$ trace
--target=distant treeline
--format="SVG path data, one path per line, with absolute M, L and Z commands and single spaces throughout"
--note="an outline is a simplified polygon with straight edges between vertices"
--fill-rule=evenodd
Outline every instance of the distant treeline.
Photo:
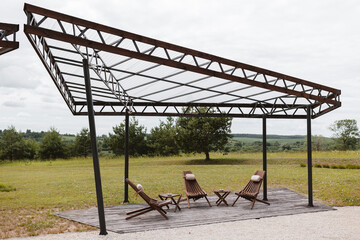
M 304 135 L 276 135 L 268 134 L 266 137 L 269 139 L 301 139 L 301 140 L 305 139 L 306 136 Z M 262 139 L 263 137 L 263 135 L 261 134 L 230 134 L 234 137 L 239 138 L 247 138 Z
M 262 134 L 230 134 L 231 118 L 180 117 L 175 120 L 171 117 L 164 122 L 160 122 L 159 126 L 152 128 L 148 134 L 146 128 L 140 125 L 135 118 L 131 118 L 129 128 L 129 155 L 134 156 L 161 156 L 178 155 L 182 153 L 205 153 L 206 159 L 210 159 L 209 153 L 218 151 L 225 152 L 261 152 L 263 148 Z M 15 127 L 11 126 L 7 129 L 0 130 L 0 160 L 68 158 L 78 156 L 87 157 L 91 152 L 90 134 L 88 129 L 83 129 L 77 134 L 60 134 L 56 129 L 52 128 L 48 131 L 34 132 L 30 130 L 23 132 L 16 131 Z M 330 127 L 336 137 L 328 138 L 321 136 L 312 136 L 312 149 L 316 151 L 339 150 L 354 150 L 359 149 L 359 131 L 355 120 L 346 119 L 337 121 Z M 125 142 L 125 124 L 121 123 L 113 128 L 113 133 L 96 137 L 100 156 L 107 155 L 123 155 Z M 287 151 L 291 152 L 306 151 L 307 147 L 306 136 L 302 135 L 267 135 L 267 152 L 278 152 Z

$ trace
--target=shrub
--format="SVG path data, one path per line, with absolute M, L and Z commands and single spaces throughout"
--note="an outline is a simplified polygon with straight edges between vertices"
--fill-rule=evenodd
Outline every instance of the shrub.
M 331 167 L 327 164 L 323 164 L 322 167 L 323 168 L 329 168 Z
M 346 167 L 348 169 L 360 169 L 360 165 L 347 164 Z
M 338 165 L 338 168 L 341 169 L 345 169 L 347 168 L 343 165 Z
M 339 167 L 336 165 L 331 165 L 330 168 L 333 169 L 337 169 Z
M 14 191 L 17 189 L 9 185 L 7 185 L 0 183 L 0 192 L 9 192 Z
M 302 163 L 300 163 L 300 167 L 306 167 L 306 164 Z
M 317 168 L 322 168 L 322 165 L 320 164 L 315 164 L 314 167 Z

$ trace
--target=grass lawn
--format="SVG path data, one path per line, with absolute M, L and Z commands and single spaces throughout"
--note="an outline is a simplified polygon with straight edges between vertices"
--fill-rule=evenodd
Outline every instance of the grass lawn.
M 31 162 L 27 161 L 0 164 L 0 184 L 13 187 L 16 191 L 0 192 L 0 238 L 72 231 L 80 231 L 92 229 L 91 227 L 52 216 L 50 212 L 87 208 L 96 206 L 96 200 L 94 178 L 92 164 L 92 158 L 78 158 L 70 160 L 40 161 Z M 183 181 L 181 176 L 182 170 L 192 170 L 196 176 L 201 186 L 210 194 L 214 188 L 228 188 L 232 191 L 237 191 L 244 186 L 255 171 L 262 168 L 262 153 L 233 153 L 226 155 L 213 153 L 209 156 L 214 159 L 208 162 L 204 161 L 204 155 L 193 155 L 177 157 L 147 158 L 149 157 L 130 158 L 130 178 L 133 182 L 142 184 L 148 194 L 154 197 L 158 194 L 167 192 L 184 193 Z M 313 168 L 313 179 L 314 199 L 333 206 L 360 205 L 360 169 L 335 169 Z M 306 153 L 268 153 L 268 188 L 285 187 L 307 195 L 307 168 L 300 167 L 300 163 L 306 163 Z M 123 176 L 124 170 L 123 158 L 100 158 L 104 202 L 106 206 L 120 204 L 123 200 Z M 360 164 L 359 152 L 313 152 L 314 163 L 343 164 Z M 132 189 L 129 189 L 130 202 L 141 202 L 140 197 L 135 201 Z

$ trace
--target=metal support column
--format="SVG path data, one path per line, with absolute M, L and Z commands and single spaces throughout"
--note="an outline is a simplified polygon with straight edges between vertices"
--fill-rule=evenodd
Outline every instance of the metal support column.
M 309 207 L 313 207 L 313 197 L 312 178 L 312 148 L 311 129 L 311 120 L 312 110 L 310 106 L 308 106 L 307 109 L 307 148 L 308 168 L 308 205 Z
M 267 167 L 267 148 L 266 144 L 267 140 L 266 121 L 266 115 L 263 115 L 263 151 L 263 171 L 267 172 L 266 173 L 263 182 L 263 200 L 267 201 L 267 174 L 268 176 Z
M 129 114 L 128 110 L 126 110 L 125 121 L 125 149 L 124 153 L 125 157 L 125 172 L 124 177 L 125 179 L 128 178 L 129 174 Z M 128 185 L 126 181 L 123 182 L 125 182 L 124 191 L 124 203 L 128 203 L 129 202 L 128 197 Z
M 89 68 L 87 59 L 83 59 L 83 67 L 85 82 L 86 93 L 88 113 L 91 141 L 91 146 L 93 158 L 93 164 L 95 179 L 97 202 L 99 220 L 100 230 L 100 235 L 107 235 L 105 220 L 104 206 L 103 201 L 101 179 L 98 152 L 96 137 L 95 119 L 94 115 L 92 95 L 90 77 Z

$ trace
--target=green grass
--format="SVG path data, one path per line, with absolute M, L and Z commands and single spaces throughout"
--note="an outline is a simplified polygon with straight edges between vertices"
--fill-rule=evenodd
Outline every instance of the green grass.
M 10 216 L 20 211 L 28 211 L 27 216 L 33 216 L 42 210 L 43 218 L 36 220 L 23 220 L 23 226 L 17 225 L 29 230 L 29 235 L 35 234 L 42 229 L 52 228 L 55 224 L 53 218 L 48 220 L 50 212 L 92 207 L 96 205 L 95 187 L 92 163 L 92 157 L 66 160 L 9 162 L 0 164 L 0 183 L 16 187 L 16 191 L 8 192 L 0 192 L 0 210 Z M 214 188 L 227 188 L 233 191 L 237 191 L 243 187 L 255 171 L 262 168 L 262 153 L 232 153 L 225 155 L 218 153 L 213 153 L 209 155 L 213 160 L 206 162 L 203 155 L 188 155 L 173 157 L 148 157 L 130 158 L 130 179 L 135 183 L 141 183 L 148 194 L 155 197 L 160 193 L 174 192 L 184 194 L 183 183 L 181 175 L 183 170 L 192 170 L 202 187 L 210 194 Z M 328 169 L 322 168 L 313 168 L 313 179 L 314 199 L 335 206 L 360 205 L 360 171 L 355 169 Z M 307 169 L 299 166 L 306 163 L 306 153 L 269 153 L 268 158 L 268 188 L 285 187 L 303 194 L 307 194 Z M 106 206 L 120 204 L 123 200 L 124 180 L 123 182 L 124 164 L 123 158 L 100 158 L 104 202 Z M 314 164 L 329 165 L 356 166 L 360 163 L 359 152 L 313 152 Z M 130 202 L 141 202 L 140 198 L 134 199 L 133 191 L 129 189 Z M 6 231 L 6 224 L 0 227 L 0 231 Z

